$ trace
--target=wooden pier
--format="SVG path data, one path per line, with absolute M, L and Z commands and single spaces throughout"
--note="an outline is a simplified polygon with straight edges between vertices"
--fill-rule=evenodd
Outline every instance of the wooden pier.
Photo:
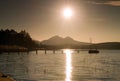
M 8 54 L 12 53 L 16 53 L 20 54 L 22 52 L 23 54 L 23 52 L 27 54 L 29 54 L 31 52 L 36 52 L 34 53 L 39 54 L 38 51 L 44 51 L 45 54 L 47 54 L 47 51 L 52 51 L 53 54 L 57 54 L 57 52 L 62 53 L 60 54 L 64 54 L 64 49 L 35 49 L 31 50 L 24 50 L 20 51 L 22 50 L 18 50 L 14 51 L 16 50 L 12 51 L 1 51 L 0 54 L 4 53 L 8 53 Z M 73 50 L 73 53 L 78 53 L 76 54 L 80 53 L 81 50 L 77 49 Z

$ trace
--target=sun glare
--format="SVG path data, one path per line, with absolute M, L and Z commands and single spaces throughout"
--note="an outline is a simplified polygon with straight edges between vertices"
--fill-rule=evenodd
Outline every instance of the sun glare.
M 73 16 L 73 12 L 71 8 L 70 7 L 66 7 L 65 9 L 64 7 L 63 14 L 65 18 L 71 18 Z

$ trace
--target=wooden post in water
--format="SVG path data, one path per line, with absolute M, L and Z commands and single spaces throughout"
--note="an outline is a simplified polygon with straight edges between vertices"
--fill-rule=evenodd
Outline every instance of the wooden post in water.
M 63 51 L 62 49 L 62 53 L 63 55 Z
M 45 53 L 46 55 L 47 51 L 45 48 Z
M 9 50 L 8 53 L 9 54 L 10 54 Z
M 55 54 L 55 50 L 53 50 L 53 54 Z
M 77 50 L 77 54 L 78 53 L 81 51 Z
M 27 50 L 27 54 L 29 54 L 29 50 Z
M 18 56 L 20 54 L 19 50 L 18 52 Z
M 36 50 L 36 54 L 38 54 L 38 50 Z

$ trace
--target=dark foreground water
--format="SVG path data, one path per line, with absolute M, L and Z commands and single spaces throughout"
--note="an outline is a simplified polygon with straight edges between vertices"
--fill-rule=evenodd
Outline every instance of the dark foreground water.
M 91 54 L 91 55 L 86 51 L 81 51 L 79 54 L 74 51 L 73 50 L 72 54 L 70 50 L 66 50 L 64 55 L 63 53 L 62 55 L 61 51 L 59 51 L 55 54 L 54 55 L 52 51 L 48 51 L 47 54 L 44 54 L 44 51 L 39 51 L 37 55 L 35 52 L 30 52 L 29 54 L 25 53 L 21 53 L 19 54 L 15 53 L 11 53 L 9 54 L 5 53 L 0 55 L 0 72 L 1 72 L 8 75 L 12 77 L 17 81 L 120 81 L 120 50 L 101 50 L 99 54 Z

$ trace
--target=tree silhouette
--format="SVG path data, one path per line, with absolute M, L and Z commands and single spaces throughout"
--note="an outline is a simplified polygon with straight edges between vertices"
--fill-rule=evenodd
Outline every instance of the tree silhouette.
M 31 49 L 29 48 L 33 48 L 37 46 L 37 44 L 35 44 L 35 43 L 32 39 L 28 32 L 27 32 L 24 30 L 20 31 L 19 33 L 12 29 L 11 30 L 7 29 L 5 30 L 1 29 L 0 32 L 0 45 L 16 45 L 28 48 Z

